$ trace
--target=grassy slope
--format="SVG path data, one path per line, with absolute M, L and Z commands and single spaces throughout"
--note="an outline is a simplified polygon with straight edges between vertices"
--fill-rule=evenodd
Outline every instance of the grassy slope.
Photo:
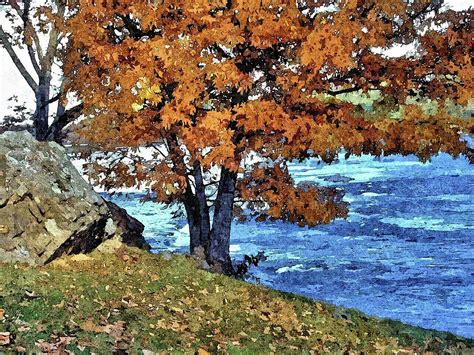
M 0 346 L 0 352 L 29 351 L 52 351 L 71 350 L 75 353 L 108 353 L 112 349 L 120 349 L 136 353 L 140 350 L 201 353 L 214 352 L 241 354 L 335 352 L 364 350 L 369 353 L 390 353 L 394 350 L 439 352 L 448 348 L 455 353 L 468 353 L 474 345 L 471 341 L 457 338 L 450 334 L 424 330 L 396 322 L 367 317 L 356 311 L 339 308 L 198 270 L 193 259 L 183 256 L 150 255 L 134 249 L 121 249 L 115 254 L 101 254 L 97 252 L 90 255 L 63 259 L 41 268 L 30 268 L 18 266 L 0 266 L 0 320 L 0 342 L 11 344 Z

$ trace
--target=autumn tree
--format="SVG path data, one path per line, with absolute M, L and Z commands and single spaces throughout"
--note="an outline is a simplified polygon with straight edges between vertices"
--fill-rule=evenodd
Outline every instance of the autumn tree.
M 34 93 L 35 101 L 35 110 L 32 118 L 35 134 L 38 140 L 53 140 L 60 141 L 62 137 L 62 129 L 79 116 L 81 105 L 65 111 L 65 93 L 64 89 L 65 79 L 62 74 L 65 55 L 68 47 L 68 34 L 65 29 L 65 21 L 74 13 L 75 1 L 71 0 L 52 0 L 37 2 L 29 0 L 5 0 L 6 4 L 0 10 L 0 14 L 6 19 L 0 25 L 0 45 L 9 55 L 18 71 Z M 50 112 L 50 106 L 57 101 L 58 102 L 56 111 L 52 116 Z M 19 53 L 23 51 L 27 52 L 27 60 Z M 53 79 L 57 79 L 58 85 L 54 86 Z M 52 78 L 56 69 L 56 78 Z M 52 121 L 50 125 L 50 115 Z
M 141 185 L 148 188 L 159 201 L 167 203 L 179 202 L 184 205 L 189 226 L 191 251 L 204 250 L 208 262 L 227 274 L 233 272 L 229 252 L 231 224 L 235 212 L 260 220 L 284 220 L 303 226 L 314 226 L 346 215 L 347 209 L 336 190 L 319 188 L 309 183 L 296 185 L 288 171 L 287 162 L 315 157 L 331 163 L 342 150 L 348 155 L 417 154 L 423 161 L 441 151 L 452 155 L 471 154 L 461 135 L 473 130 L 473 120 L 451 116 L 447 107 L 451 104 L 466 105 L 474 89 L 472 11 L 456 12 L 443 10 L 443 1 L 419 0 L 297 0 L 168 0 L 154 1 L 110 0 L 80 0 L 80 12 L 69 23 L 73 48 L 67 62 L 68 89 L 82 100 L 87 119 L 82 122 L 81 137 L 88 142 L 89 174 L 107 188 Z M 365 111 L 360 105 L 342 98 L 353 91 L 361 95 L 375 91 L 380 95 L 373 110 Z M 385 57 L 383 49 L 411 43 L 415 45 L 417 51 L 397 58 Z M 426 113 L 416 100 L 433 100 L 439 105 L 436 112 Z M 398 117 L 390 115 L 386 107 L 404 112 Z M 155 152 L 151 155 L 142 151 L 147 147 Z

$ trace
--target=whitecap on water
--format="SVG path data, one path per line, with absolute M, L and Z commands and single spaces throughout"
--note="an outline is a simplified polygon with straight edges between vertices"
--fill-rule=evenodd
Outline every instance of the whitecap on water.
M 380 219 L 380 222 L 395 225 L 402 228 L 409 228 L 422 229 L 434 231 L 446 231 L 446 232 L 458 230 L 468 230 L 473 229 L 474 231 L 474 226 L 469 226 L 458 223 L 448 223 L 443 219 L 431 218 L 427 216 L 421 217 L 414 217 L 410 218 L 406 217 L 389 217 Z

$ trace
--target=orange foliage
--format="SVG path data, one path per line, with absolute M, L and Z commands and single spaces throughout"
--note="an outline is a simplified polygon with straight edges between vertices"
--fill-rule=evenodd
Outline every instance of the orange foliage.
M 437 2 L 425 0 L 344 0 L 340 1 L 238 0 L 80 0 L 79 12 L 67 24 L 72 36 L 72 47 L 66 69 L 69 87 L 83 102 L 88 119 L 82 122 L 81 136 L 99 150 L 118 151 L 133 169 L 118 163 L 105 183 L 108 188 L 146 182 L 162 202 L 185 201 L 195 189 L 196 169 L 207 178 L 219 181 L 217 168 L 238 173 L 236 196 L 255 210 L 260 218 L 283 219 L 303 225 L 314 225 L 346 214 L 346 209 L 334 191 L 319 189 L 313 186 L 295 186 L 288 174 L 286 164 L 289 160 L 318 157 L 331 162 L 343 148 L 349 154 L 416 154 L 423 160 L 442 150 L 454 155 L 469 154 L 469 150 L 460 139 L 460 134 L 472 128 L 472 120 L 452 117 L 443 110 L 446 99 L 464 104 L 471 98 L 474 87 L 472 12 L 439 12 Z M 429 115 L 414 106 L 406 106 L 403 118 L 393 120 L 384 114 L 364 114 L 359 106 L 341 100 L 316 98 L 315 93 L 337 97 L 346 92 L 367 92 L 379 89 L 383 98 L 402 106 L 409 96 L 429 98 L 440 103 L 438 113 Z M 417 55 L 389 58 L 372 49 L 415 42 L 419 45 Z M 138 155 L 133 156 L 123 148 L 155 147 L 157 151 L 153 158 L 146 161 Z M 245 162 L 251 153 L 267 163 L 266 167 Z M 317 6 L 337 4 L 332 10 L 323 11 Z M 98 169 L 95 177 L 106 171 Z

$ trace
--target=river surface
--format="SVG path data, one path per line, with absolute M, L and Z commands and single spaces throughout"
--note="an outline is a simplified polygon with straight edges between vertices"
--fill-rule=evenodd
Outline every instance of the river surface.
M 254 222 L 234 223 L 230 250 L 237 261 L 245 254 L 254 254 L 263 249 L 269 258 L 251 271 L 251 279 L 273 288 L 299 294 L 338 305 L 358 309 L 368 314 L 398 320 L 422 327 L 448 331 L 474 339 L 474 167 L 461 158 L 455 160 L 442 153 L 424 165 L 414 157 L 399 157 L 375 158 L 367 156 L 350 158 L 331 165 L 322 164 L 315 160 L 291 165 L 291 172 L 296 181 L 311 181 L 323 185 L 345 188 L 345 201 L 350 202 L 350 213 L 347 220 L 337 220 L 329 225 L 303 229 L 287 223 L 258 223 Z M 168 208 L 152 202 L 141 203 L 139 194 L 109 197 L 146 225 L 145 235 L 156 250 L 188 251 L 187 224 L 182 217 L 172 218 L 178 207 Z

